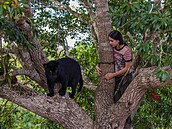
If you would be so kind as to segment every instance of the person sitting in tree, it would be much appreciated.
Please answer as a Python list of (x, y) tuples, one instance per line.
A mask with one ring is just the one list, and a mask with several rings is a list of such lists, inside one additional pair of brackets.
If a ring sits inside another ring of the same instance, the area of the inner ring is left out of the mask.
[[(105, 79), (110, 80), (110, 79), (115, 78), (114, 98), (114, 102), (116, 103), (120, 98), (125, 91), (128, 86), (132, 80), (132, 73), (130, 69), (132, 64), (132, 53), (131, 49), (123, 39), (122, 35), (118, 30), (114, 30), (109, 33), (109, 42), (113, 49), (114, 65), (115, 72), (106, 73), (105, 75)], [(131, 120), (130, 116), (129, 116), (126, 121), (125, 126), (127, 128), (126, 126), (128, 125), (129, 127), (131, 124)], [(96, 70), (99, 76), (101, 76), (101, 70), (98, 63), (98, 65), (96, 65)]]

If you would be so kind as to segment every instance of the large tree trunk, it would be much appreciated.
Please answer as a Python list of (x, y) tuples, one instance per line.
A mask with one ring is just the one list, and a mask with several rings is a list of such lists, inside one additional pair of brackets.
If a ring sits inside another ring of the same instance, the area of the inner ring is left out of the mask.
[[(104, 78), (105, 73), (114, 71), (114, 64), (110, 63), (113, 62), (113, 53), (108, 40), (108, 35), (112, 28), (111, 27), (111, 21), (108, 12), (108, 0), (100, 0), (102, 1), (96, 0), (96, 31), (98, 42), (98, 51), (100, 59), (100, 67), (102, 70), (102, 76), (100, 79), (100, 83), (98, 88), (96, 89), (95, 94), (95, 112), (96, 120), (95, 122), (96, 124), (94, 128), (97, 129), (101, 129), (101, 128), (106, 125), (98, 125), (101, 123), (98, 123), (102, 120), (103, 114), (103, 113), (107, 111), (110, 106), (113, 102), (113, 93), (115, 84), (113, 79), (108, 81)], [(108, 125), (107, 126), (108, 128)]]

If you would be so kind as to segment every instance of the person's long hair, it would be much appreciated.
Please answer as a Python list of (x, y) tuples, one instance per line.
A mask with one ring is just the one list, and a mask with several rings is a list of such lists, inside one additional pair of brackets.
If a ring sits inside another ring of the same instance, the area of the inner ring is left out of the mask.
[(119, 44), (122, 45), (122, 44), (126, 44), (126, 43), (123, 39), (122, 35), (118, 30), (114, 30), (109, 33), (109, 37), (110, 37), (115, 40), (119, 40)]

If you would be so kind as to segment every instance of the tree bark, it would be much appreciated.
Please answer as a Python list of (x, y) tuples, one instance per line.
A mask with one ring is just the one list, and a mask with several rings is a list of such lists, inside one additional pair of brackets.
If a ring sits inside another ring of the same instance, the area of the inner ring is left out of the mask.
[[(117, 129), (123, 129), (124, 127), (125, 122), (129, 115), (133, 115), (138, 107), (141, 100), (141, 99), (145, 93), (146, 92), (150, 89), (155, 88), (166, 86), (170, 84), (172, 84), (172, 78), (170, 78), (165, 82), (160, 82), (159, 78), (156, 77), (155, 68), (154, 66), (153, 68), (149, 68), (145, 69), (139, 73), (137, 77), (132, 81), (128, 87), (125, 92), (117, 103), (112, 104), (109, 109), (104, 112), (102, 116), (101, 121), (99, 121), (99, 125), (103, 125), (103, 126), (98, 128), (102, 129), (100, 128)], [(167, 72), (171, 73), (170, 77), (172, 77), (172, 71), (170, 67), (164, 67), (164, 70), (169, 71)]]
[[(62, 126), (67, 129), (102, 129), (106, 128), (111, 129), (117, 128), (118, 129), (123, 129), (125, 121), (129, 115), (133, 114), (138, 105), (146, 91), (153, 88), (156, 88), (172, 84), (172, 78), (169, 78), (166, 82), (160, 82), (158, 78), (156, 78), (156, 73), (154, 72), (155, 68), (148, 68), (150, 69), (145, 69), (141, 71), (138, 75), (131, 83), (124, 93), (121, 98), (117, 103), (113, 103), (103, 111), (99, 117), (93, 122), (89, 116), (71, 99), (70, 99), (68, 95), (62, 97), (57, 94), (57, 95), (53, 97), (49, 97), (34, 90), (26, 86), (22, 85), (18, 83), (10, 87), (6, 84), (0, 86), (0, 97), (6, 99), (19, 105), (43, 117), (56, 122)], [(172, 70), (168, 66), (163, 69), (170, 72), (172, 77)]]
[[(108, 12), (108, 0), (100, 0), (102, 1), (96, 0), (96, 30), (99, 46), (97, 47), (99, 48), (98, 51), (100, 59), (101, 60), (99, 61), (104, 63), (100, 64), (100, 68), (102, 69), (102, 76), (100, 79), (100, 83), (98, 88), (96, 89), (95, 94), (95, 110), (96, 122), (99, 123), (99, 119), (101, 118), (102, 114), (113, 102), (113, 94), (114, 84), (114, 80), (111, 80), (107, 81), (104, 77), (104, 76), (107, 72), (111, 72), (114, 71), (114, 65), (112, 64), (108, 64), (108, 63), (113, 62), (113, 54), (112, 50), (108, 41), (108, 35), (111, 30), (111, 21)], [(107, 65), (106, 63), (107, 62)]]
[(92, 125), (92, 121), (84, 111), (71, 99), (70, 99), (68, 95), (67, 95), (64, 97), (57, 95), (53, 97), (49, 97), (34, 90), (29, 88), (29, 87), (22, 85), (18, 83), (19, 84), (14, 85), (10, 87), (6, 85), (0, 86), (0, 92), (1, 90), (0, 97), (3, 98), (4, 98), (18, 105), (23, 107), (28, 110), (37, 114), (43, 117), (56, 122), (63, 126), (66, 129), (91, 129)]

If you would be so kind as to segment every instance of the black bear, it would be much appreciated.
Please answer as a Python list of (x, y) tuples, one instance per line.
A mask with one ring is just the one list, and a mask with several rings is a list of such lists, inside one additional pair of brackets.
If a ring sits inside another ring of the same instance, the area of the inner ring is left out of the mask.
[(62, 86), (60, 90), (59, 89), (59, 94), (62, 96), (64, 96), (66, 92), (67, 86), (71, 87), (72, 89), (72, 93), (69, 94), (71, 98), (74, 98), (74, 96), (76, 92), (76, 85), (77, 87), (79, 81), (80, 85), (80, 88), (79, 86), (78, 92), (80, 92), (82, 88), (83, 84), (83, 82), (80, 65), (73, 59), (66, 57), (68, 58), (62, 58), (58, 60), (54, 60), (50, 61), (46, 64), (44, 64), (45, 73), (46, 75), (49, 92), (47, 95), (50, 96), (54, 96), (54, 86), (56, 82), (58, 82), (62, 84)]

